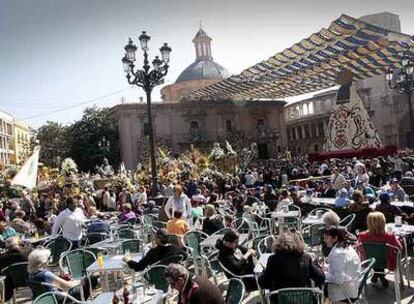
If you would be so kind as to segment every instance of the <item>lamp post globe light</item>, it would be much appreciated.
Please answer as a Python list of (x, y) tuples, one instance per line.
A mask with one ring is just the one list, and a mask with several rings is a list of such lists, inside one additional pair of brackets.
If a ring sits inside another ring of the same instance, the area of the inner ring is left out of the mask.
[(405, 55), (401, 62), (402, 67), (394, 70), (388, 69), (386, 75), (388, 85), (391, 89), (403, 94), (407, 95), (408, 108), (409, 112), (409, 131), (407, 134), (407, 144), (410, 148), (414, 148), (414, 122), (412, 100), (412, 94), (414, 91), (414, 58), (407, 55)]
[(144, 30), (138, 38), (144, 57), (143, 65), (141, 69), (135, 66), (137, 46), (133, 42), (130, 37), (128, 43), (125, 47), (125, 55), (122, 60), (128, 83), (140, 87), (145, 91), (147, 99), (147, 109), (148, 131), (149, 147), (150, 151), (151, 169), (152, 181), (151, 194), (154, 198), (158, 192), (158, 180), (156, 164), (154, 139), (153, 130), (151, 102), (151, 95), (152, 89), (156, 86), (164, 83), (164, 77), (168, 72), (171, 49), (165, 42), (161, 48), (160, 47), (161, 59), (157, 55), (152, 62), (152, 71), (148, 59), (148, 44), (150, 37)]

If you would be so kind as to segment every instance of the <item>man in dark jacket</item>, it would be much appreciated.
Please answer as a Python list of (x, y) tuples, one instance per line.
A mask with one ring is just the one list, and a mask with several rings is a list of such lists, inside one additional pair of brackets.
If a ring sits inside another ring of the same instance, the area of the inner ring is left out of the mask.
[(182, 249), (175, 245), (169, 243), (169, 235), (166, 229), (161, 228), (157, 231), (155, 235), (155, 239), (156, 247), (150, 249), (146, 255), (138, 262), (134, 261), (128, 257), (124, 257), (123, 261), (127, 263), (127, 265), (135, 271), (142, 271), (147, 267), (156, 263), (163, 259), (179, 255), (183, 256), (183, 260), (188, 256)]
[[(28, 261), (29, 248), (26, 249), (20, 246), (19, 242), (19, 238), (16, 236), (12, 236), (6, 240), (5, 244), (7, 251), (0, 255), (0, 271), (11, 265), (15, 263), (26, 262)], [(13, 284), (8, 274), (6, 274), (5, 283), (5, 302), (12, 298), (13, 292)]]
[(169, 282), (171, 287), (177, 290), (179, 294), (178, 304), (224, 304), (224, 300), (218, 287), (211, 282), (206, 278), (195, 276), (196, 277), (191, 277), (188, 271), (185, 267), (178, 264), (170, 264), (165, 273), (165, 277)]

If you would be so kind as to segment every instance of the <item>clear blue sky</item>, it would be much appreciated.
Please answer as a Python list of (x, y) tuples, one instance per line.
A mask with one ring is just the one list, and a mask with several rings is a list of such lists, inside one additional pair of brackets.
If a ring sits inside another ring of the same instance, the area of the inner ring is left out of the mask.
[[(79, 118), (84, 107), (94, 105), (93, 99), (100, 106), (115, 105), (124, 96), (127, 101), (135, 101), (144, 94), (136, 88), (128, 89), (121, 63), (123, 48), (129, 36), (136, 40), (141, 30), (146, 30), (151, 35), (150, 50), (151, 60), (158, 52), (158, 48), (166, 41), (173, 48), (170, 71), (166, 78), (166, 84), (172, 84), (183, 69), (194, 61), (194, 52), (191, 40), (198, 29), (201, 19), (206, 32), (213, 38), (212, 47), (213, 58), (234, 74), (280, 51), (325, 26), (344, 13), (357, 17), (367, 14), (388, 11), (400, 15), (403, 32), (414, 34), (414, 0), (387, 1), (377, 0), (301, 0), (262, 0), (250, 1), (242, 0), (96, 0), (0, 0), (0, 108), (21, 118), (34, 116), (85, 102), (82, 106), (26, 120), (36, 128), (48, 120), (67, 123)], [(154, 94), (154, 99), (159, 99), (158, 89)]]

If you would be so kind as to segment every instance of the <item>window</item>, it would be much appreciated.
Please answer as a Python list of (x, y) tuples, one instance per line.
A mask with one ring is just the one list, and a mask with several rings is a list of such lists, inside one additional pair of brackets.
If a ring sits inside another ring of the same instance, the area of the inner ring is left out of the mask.
[(197, 121), (191, 121), (191, 123), (190, 128), (193, 129), (198, 129), (199, 127), (199, 125)]
[(306, 139), (310, 138), (310, 134), (309, 125), (305, 125), (304, 127), (305, 135), (305, 139)]
[(298, 128), (297, 126), (298, 139), (303, 139), (302, 129), (300, 125)]
[(306, 103), (304, 104), (303, 105), (303, 115), (308, 115), (309, 114), (308, 111), (308, 107)]
[(198, 121), (191, 121), (190, 126), (190, 133), (191, 141), (196, 142), (201, 140), (201, 132), (200, 130)]
[(264, 121), (263, 119), (259, 119), (258, 121), (257, 119), (257, 130), (259, 137), (265, 137), (265, 132)]
[(309, 115), (314, 114), (314, 107), (313, 102), (310, 102), (308, 105), (308, 113), (311, 114)]
[(287, 135), (288, 141), (291, 141), (292, 140), (291, 135), (290, 129), (289, 128), (285, 131), (287, 131)]
[(293, 128), (291, 129), (292, 139), (292, 140), (296, 140), (296, 130), (297, 129)]
[(319, 122), (318, 125), (318, 129), (319, 135), (320, 137), (324, 137), (325, 135), (323, 122)]
[(226, 120), (226, 132), (232, 132), (233, 130), (232, 125), (232, 121), (230, 120)]
[(318, 152), (319, 148), (318, 150), (318, 146), (316, 143), (314, 146), (314, 152)]
[(316, 138), (317, 136), (317, 129), (316, 124), (312, 124), (311, 127), (311, 134), (312, 138)]

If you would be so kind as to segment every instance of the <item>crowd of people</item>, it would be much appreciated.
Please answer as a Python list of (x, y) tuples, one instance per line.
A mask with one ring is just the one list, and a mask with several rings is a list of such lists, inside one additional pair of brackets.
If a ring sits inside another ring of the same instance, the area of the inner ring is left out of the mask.
[[(265, 232), (267, 237), (271, 237), (267, 245), (268, 250), (273, 253), (258, 280), (259, 288), (274, 290), (289, 287), (309, 287), (313, 284), (325, 290), (325, 295), (334, 302), (346, 302), (358, 297), (358, 274), (364, 253), (353, 244), (366, 241), (385, 242), (402, 250), (402, 244), (392, 232), (386, 231), (385, 225), (398, 217), (410, 224), (414, 224), (414, 208), (408, 204), (400, 207), (392, 203), (412, 200), (414, 181), (414, 158), (409, 156), (383, 157), (368, 159), (334, 159), (322, 162), (309, 162), (304, 157), (252, 163), (243, 173), (231, 175), (227, 174), (197, 178), (187, 175), (180, 176), (177, 180), (168, 180), (160, 184), (158, 197), (150, 197), (149, 185), (135, 181), (134, 188), (124, 188), (117, 194), (108, 187), (96, 191), (89, 189), (75, 195), (65, 195), (51, 189), (45, 192), (22, 191), (19, 198), (9, 198), (7, 185), (3, 186), (0, 210), (0, 244), (4, 249), (0, 256), (0, 268), (4, 268), (14, 262), (28, 261), (29, 280), (44, 282), (51, 285), (50, 290), (71, 290), (72, 295), (79, 298), (78, 282), (65, 280), (48, 269), (50, 250), (42, 248), (36, 249), (25, 240), (35, 235), (48, 235), (52, 238), (61, 237), (72, 242), (72, 249), (82, 247), (85, 233), (100, 232), (110, 234), (110, 228), (103, 212), (113, 212), (118, 223), (132, 222), (138, 225), (143, 223), (143, 216), (150, 214), (155, 215), (158, 221), (165, 222), (165, 226), (154, 233), (153, 246), (140, 261), (134, 261), (127, 257), (123, 259), (132, 270), (141, 271), (165, 258), (181, 254), (185, 261), (189, 254), (183, 236), (191, 230), (201, 231), (209, 236), (221, 230), (223, 235), (217, 242), (218, 259), (224, 267), (236, 276), (253, 275), (256, 262), (257, 249), (240, 244), (238, 218), (247, 218), (261, 227), (274, 211), (282, 211), (291, 206), (296, 206), (304, 217), (318, 206), (314, 204), (320, 197), (334, 200), (331, 210), (323, 215), (324, 226), (321, 237), (323, 259), (308, 252), (303, 237), (299, 231), (276, 233), (270, 228)], [(193, 277), (186, 267), (171, 263), (165, 274), (172, 287), (180, 292), (180, 303), (224, 303), (221, 294), (213, 283), (201, 277)], [(384, 288), (389, 287), (381, 269), (375, 269), (376, 273), (371, 280), (374, 284), (380, 280)], [(340, 226), (340, 219), (349, 214), (355, 214), (353, 225), (347, 228)], [(258, 289), (256, 281), (252, 276), (243, 279), (247, 291)], [(388, 269), (395, 269), (395, 257), (390, 253)], [(6, 299), (11, 297), (12, 283), (6, 281), (7, 290)], [(84, 281), (83, 287), (87, 297), (90, 288)], [(178, 242), (172, 243), (170, 235), (178, 236)]]

